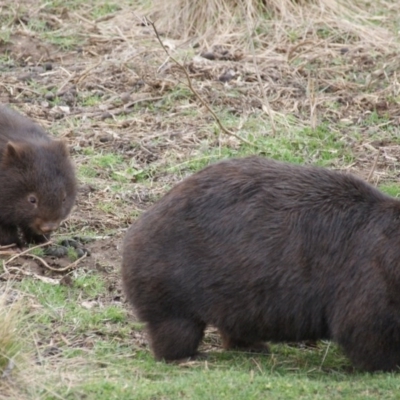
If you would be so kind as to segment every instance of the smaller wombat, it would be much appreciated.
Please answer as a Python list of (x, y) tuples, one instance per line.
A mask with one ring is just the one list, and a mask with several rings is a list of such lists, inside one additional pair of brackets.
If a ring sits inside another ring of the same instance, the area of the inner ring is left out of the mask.
[(71, 162), (66, 144), (62, 141), (52, 139), (37, 125), (27, 118), (3, 105), (0, 105), (0, 245), (14, 244), (23, 245), (18, 234), (18, 227), (28, 243), (40, 243), (49, 239), (51, 232), (58, 228), (60, 222), (68, 216), (74, 204), (77, 190), (74, 168)]
[(174, 360), (195, 355), (207, 324), (219, 328), (225, 348), (240, 348), (265, 351), (264, 341), (289, 342), (324, 339), (330, 339), (339, 344), (355, 366), (367, 370), (393, 370), (400, 366), (400, 201), (384, 194), (355, 176), (321, 168), (299, 166), (256, 157), (224, 161), (210, 166), (179, 183), (130, 227), (124, 240), (122, 273), (124, 289), (140, 320), (146, 322), (151, 347), (157, 359)]

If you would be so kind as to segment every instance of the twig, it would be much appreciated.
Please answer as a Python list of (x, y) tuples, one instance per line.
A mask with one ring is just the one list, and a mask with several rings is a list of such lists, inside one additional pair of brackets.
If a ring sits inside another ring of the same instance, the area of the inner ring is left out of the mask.
[[(26, 257), (30, 257), (34, 259), (39, 261), (44, 267), (52, 271), (59, 272), (64, 272), (71, 269), (75, 268), (81, 260), (85, 258), (87, 255), (86, 253), (82, 256), (67, 266), (62, 268), (55, 268), (51, 266), (42, 258), (36, 255), (27, 253), (25, 251), (25, 254), (19, 254), (18, 256), (22, 255)], [(26, 275), (25, 271), (21, 270), (22, 269), (15, 267), (16, 268), (13, 267), (9, 269), (16, 270)], [(4, 264), (4, 269), (6, 273), (9, 273), (9, 271)]]
[(311, 130), (315, 130), (317, 126), (317, 115), (316, 110), (317, 110), (316, 106), (317, 104), (316, 99), (315, 84), (315, 80), (311, 77), (311, 73), (308, 78), (308, 94), (310, 105), (310, 120)]
[(325, 352), (319, 368), (321, 369), (324, 363), (326, 358), (331, 345), (331, 342), (329, 342)]
[[(6, 266), (11, 262), (16, 259), (22, 256), (27, 256), (40, 261), (43, 266), (48, 269), (52, 271), (59, 272), (64, 272), (71, 269), (75, 268), (81, 260), (85, 258), (87, 255), (86, 253), (82, 256), (67, 266), (62, 268), (55, 268), (51, 266), (42, 258), (36, 255), (28, 253), (32, 250), (37, 248), (44, 247), (52, 243), (52, 241), (48, 241), (48, 242), (29, 248), (15, 255), (3, 263), (3, 268), (6, 273), (10, 273)], [(7, 245), (3, 247), (8, 247)]]
[(17, 245), (14, 243), (12, 244), (0, 246), (0, 251), (3, 250), (11, 248)]
[(314, 48), (320, 46), (321, 42), (314, 43), (316, 42), (313, 40), (305, 40), (290, 48), (287, 53), (287, 62), (289, 63), (294, 61), (298, 56), (299, 55), (295, 55), (292, 59), (292, 54), (299, 48), (303, 46), (311, 44)]
[(70, 269), (75, 268), (80, 261), (88, 255), (85, 252), (84, 255), (72, 263), (67, 266), (63, 268), (56, 268), (52, 267), (42, 258), (33, 254), (25, 254), (25, 256), (28, 256), (35, 259), (39, 261), (48, 269), (52, 271), (59, 272), (64, 272)]
[(31, 247), (15, 255), (6, 261), (4, 262), (3, 266), (7, 265), (8, 264), (12, 261), (28, 253), (32, 250), (38, 248), (44, 247), (52, 243), (52, 241), (48, 241), (48, 242), (37, 245), (33, 247)]
[(226, 128), (224, 126), (217, 115), (195, 89), (193, 86), (190, 76), (187, 70), (183, 64), (182, 64), (170, 54), (168, 50), (163, 43), (156, 28), (154, 23), (147, 18), (144, 19), (146, 24), (151, 25), (156, 35), (158, 41), (163, 49), (166, 53), (169, 58), (183, 71), (186, 77), (187, 81), (187, 86), (191, 91), (198, 99), (202, 104), (210, 113), (220, 128), (222, 132), (223, 132), (227, 135), (234, 137), (240, 141), (244, 143), (253, 147), (257, 147), (258, 146), (232, 132)]
[(378, 151), (374, 160), (374, 162), (367, 178), (367, 182), (370, 182), (370, 178), (371, 179), (374, 172), (376, 168), (377, 164), (380, 154), (379, 148)]
[(16, 244), (15, 243), (7, 245), (1, 246), (0, 247), (0, 256), (9, 256), (17, 254), (15, 250), (8, 250), (11, 248), (16, 246)]
[(10, 256), (15, 254), (15, 251), (0, 251), (0, 256)]

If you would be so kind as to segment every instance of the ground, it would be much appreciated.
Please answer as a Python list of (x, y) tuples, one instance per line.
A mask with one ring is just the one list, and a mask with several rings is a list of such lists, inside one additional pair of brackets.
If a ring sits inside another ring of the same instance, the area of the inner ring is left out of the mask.
[[(315, 18), (312, 24), (304, 20), (265, 20), (251, 35), (254, 47), (249, 40), (236, 41), (228, 37), (180, 39), (160, 30), (161, 45), (153, 28), (143, 17), (148, 14), (140, 1), (25, 1), (0, 4), (0, 102), (8, 104), (42, 125), (51, 135), (66, 140), (77, 169), (79, 193), (75, 208), (53, 239), (53, 246), (65, 244), (58, 255), (48, 255), (43, 247), (21, 255), (14, 249), (3, 249), (3, 267), (0, 271), (0, 293), (6, 293), (6, 304), (13, 304), (19, 300), (29, 328), (27, 343), (34, 343), (32, 374), (15, 378), (5, 382), (7, 398), (135, 398), (204, 398), (216, 398), (202, 386), (204, 382), (214, 386), (232, 367), (232, 380), (219, 390), (219, 398), (229, 398), (232, 387), (248, 399), (268, 393), (275, 398), (312, 398), (327, 398), (324, 390), (333, 389), (331, 398), (384, 398), (387, 389), (400, 387), (400, 380), (387, 378), (387, 387), (374, 377), (366, 390), (352, 392), (351, 387), (366, 386), (359, 376), (340, 381), (350, 366), (337, 348), (326, 341), (314, 349), (282, 346), (266, 361), (259, 357), (222, 353), (218, 334), (210, 327), (202, 349), (211, 354), (209, 361), (189, 362), (176, 369), (152, 362), (143, 330), (125, 301), (120, 282), (121, 243), (125, 230), (145, 210), (177, 182), (197, 170), (221, 158), (257, 154), (297, 163), (314, 164), (355, 173), (394, 196), (399, 195), (400, 125), (400, 104), (398, 18), (399, 6), (394, 2), (385, 2), (360, 23), (336, 19)], [(214, 371), (210, 380), (183, 372), (187, 366), (187, 371)], [(293, 386), (278, 377), (283, 371), (295, 371)], [(257, 382), (251, 390), (240, 392), (244, 372), (247, 380)], [(265, 383), (265, 373), (276, 369), (278, 373)], [(184, 376), (194, 392), (187, 391)], [(314, 382), (306, 387), (303, 378)], [(215, 112), (219, 122), (214, 119), (209, 108)], [(183, 66), (189, 75), (189, 86)]]

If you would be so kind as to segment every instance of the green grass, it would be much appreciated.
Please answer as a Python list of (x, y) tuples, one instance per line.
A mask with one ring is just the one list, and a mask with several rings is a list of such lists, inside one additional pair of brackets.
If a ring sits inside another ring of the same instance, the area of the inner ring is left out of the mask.
[(381, 190), (385, 193), (391, 196), (396, 198), (400, 197), (400, 185), (395, 183), (391, 184), (388, 184), (380, 185), (379, 188)]
[(96, 19), (97, 19), (116, 12), (117, 11), (121, 9), (119, 5), (115, 2), (104, 2), (104, 3), (98, 6), (92, 10), (91, 14), (95, 20)]
[(68, 247), (67, 251), (67, 255), (69, 259), (73, 262), (77, 260), (79, 258), (77, 253), (76, 249), (72, 247)]
[(7, 304), (7, 296), (12, 294), (5, 288), (5, 292), (0, 292), (0, 378), (13, 361), (16, 356), (17, 358), (19, 353), (23, 347), (21, 342), (16, 334), (19, 330), (21, 321), (18, 317), (18, 313), (20, 310), (20, 303), (11, 304)]

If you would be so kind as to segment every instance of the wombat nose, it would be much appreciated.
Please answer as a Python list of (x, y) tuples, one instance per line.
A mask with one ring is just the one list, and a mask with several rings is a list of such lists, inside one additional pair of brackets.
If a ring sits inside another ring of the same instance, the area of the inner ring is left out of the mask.
[(49, 233), (57, 229), (58, 227), (58, 223), (52, 222), (47, 222), (40, 225), (40, 231), (45, 234), (48, 233)]

